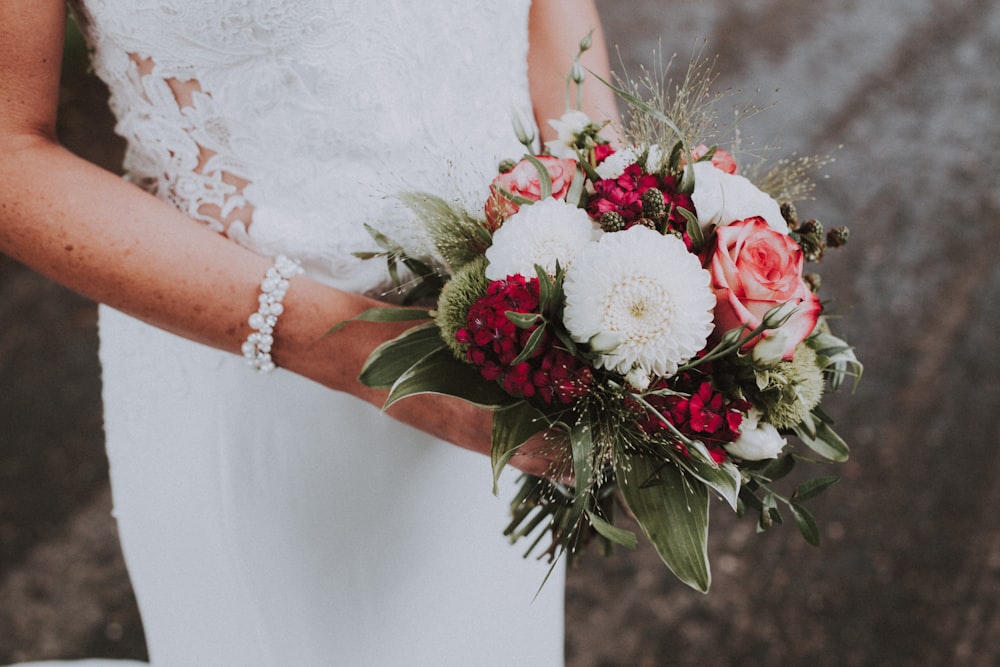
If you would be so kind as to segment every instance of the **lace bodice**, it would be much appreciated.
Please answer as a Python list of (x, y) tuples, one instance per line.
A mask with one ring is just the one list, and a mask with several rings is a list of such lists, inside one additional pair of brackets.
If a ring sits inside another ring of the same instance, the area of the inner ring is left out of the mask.
[(493, 0), (215, 0), (75, 0), (74, 9), (94, 49), (94, 69), (109, 86), (118, 131), (128, 142), (125, 170), (129, 179), (209, 226), (262, 253), (298, 256), (315, 276), (347, 289), (372, 292), (385, 282), (384, 263), (358, 261), (351, 253), (373, 248), (363, 222), (404, 240), (414, 227), (393, 195), (405, 189), (424, 189), (477, 205), (499, 159), (521, 153), (510, 126), (512, 108), (528, 112), (526, 73), (528, 0), (497, 2)]

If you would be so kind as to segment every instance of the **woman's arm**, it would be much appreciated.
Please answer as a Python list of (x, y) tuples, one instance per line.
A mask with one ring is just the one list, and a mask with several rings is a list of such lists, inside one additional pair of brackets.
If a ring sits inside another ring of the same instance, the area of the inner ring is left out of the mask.
[[(170, 331), (237, 355), (250, 329), (246, 319), (257, 307), (258, 285), (271, 261), (239, 246), (119, 178), (79, 158), (57, 144), (55, 127), (65, 12), (64, 0), (7, 0), (0, 16), (0, 250), (71, 289)], [(336, 390), (345, 391), (380, 406), (386, 393), (361, 385), (356, 378), (366, 357), (379, 343), (401, 333), (406, 324), (353, 323), (328, 336), (330, 326), (353, 317), (377, 302), (300, 277), (293, 279), (277, 329), (273, 355), (277, 364)], [(389, 411), (395, 418), (463, 447), (488, 454), (490, 447), (490, 414), (454, 398), (419, 395), (397, 404)], [(516, 457), (515, 465), (536, 473), (543, 472), (548, 462), (527, 455)]]
[[(562, 116), (565, 111), (565, 79), (570, 70), (581, 40), (593, 31), (593, 45), (580, 59), (584, 67), (598, 74), (607, 81), (611, 79), (607, 47), (598, 14), (593, 0), (533, 0), (529, 17), (529, 36), (530, 42), (528, 59), (530, 88), (536, 118), (543, 140), (555, 139), (555, 132), (547, 122)], [(619, 119), (615, 93), (589, 75), (583, 87), (583, 110), (594, 121), (611, 120), (617, 126)], [(609, 139), (614, 138), (606, 132)]]

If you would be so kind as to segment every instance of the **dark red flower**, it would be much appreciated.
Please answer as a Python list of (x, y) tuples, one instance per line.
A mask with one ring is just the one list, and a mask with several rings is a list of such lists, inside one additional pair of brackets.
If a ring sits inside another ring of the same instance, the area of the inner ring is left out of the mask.
[(514, 361), (521, 353), (539, 324), (521, 330), (507, 316), (507, 312), (534, 313), (539, 312), (539, 290), (537, 277), (527, 280), (522, 276), (516, 275), (489, 284), (486, 294), (472, 305), (466, 319), (466, 327), (456, 332), (456, 340), (466, 346), (466, 360), (472, 365), (478, 367), (483, 378), (490, 381), (498, 381), (508, 394), (529, 399), (538, 398), (545, 404), (568, 404), (584, 395), (592, 382), (591, 370), (570, 353), (556, 345), (552, 336), (544, 333), (539, 345), (529, 357), (515, 365)]

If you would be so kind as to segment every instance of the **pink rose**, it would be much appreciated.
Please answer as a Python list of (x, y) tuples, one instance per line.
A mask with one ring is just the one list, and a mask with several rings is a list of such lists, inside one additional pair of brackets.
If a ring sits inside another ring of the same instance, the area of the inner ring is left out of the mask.
[(812, 333), (821, 311), (820, 301), (802, 278), (804, 259), (801, 247), (789, 236), (773, 229), (760, 216), (735, 222), (717, 229), (715, 245), (708, 260), (713, 289), (717, 300), (715, 312), (716, 337), (743, 324), (752, 329), (760, 326), (766, 313), (775, 307), (785, 304), (795, 308), (794, 313), (778, 329), (770, 329), (747, 344), (747, 349), (767, 340), (767, 359), (791, 359), (796, 346)]
[[(505, 219), (517, 212), (519, 206), (501, 193), (498, 189), (534, 201), (541, 200), (541, 183), (538, 169), (528, 159), (522, 159), (513, 169), (496, 177), (491, 186), (491, 194), (486, 204), (485, 211), (488, 225), (491, 230), (496, 230)], [(576, 174), (576, 161), (568, 158), (557, 158), (550, 156), (536, 156), (545, 167), (552, 183), (552, 198), (564, 199)]]
[[(711, 163), (717, 168), (726, 173), (733, 174), (737, 174), (738, 170), (737, 163), (730, 153), (725, 150), (720, 148), (716, 148), (711, 159)], [(691, 153), (693, 161), (697, 161), (708, 152), (709, 147), (703, 144), (699, 144), (692, 149)]]

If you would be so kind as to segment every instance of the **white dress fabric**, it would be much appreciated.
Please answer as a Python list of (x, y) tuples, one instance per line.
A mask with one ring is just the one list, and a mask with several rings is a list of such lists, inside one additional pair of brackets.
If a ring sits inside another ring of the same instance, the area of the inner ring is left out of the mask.
[[(106, 428), (115, 510), (125, 556), (142, 614), (151, 661), (156, 667), (349, 666), (561, 666), (563, 635), (562, 570), (556, 570), (536, 597), (549, 565), (526, 558), (502, 536), (515, 471), (505, 473), (500, 499), (491, 494), (489, 459), (440, 442), (393, 421), (353, 397), (334, 393), (284, 371), (259, 377), (238, 357), (190, 343), (104, 308), (100, 320)], [(528, 0), (327, 0), (83, 0), (74, 8), (95, 49), (95, 70), (110, 86), (119, 131), (129, 142), (126, 167), (130, 180), (262, 254), (301, 257), (311, 276), (346, 289), (376, 293), (387, 284), (384, 262), (357, 260), (352, 253), (373, 248), (363, 222), (399, 239), (420, 241), (393, 194), (401, 190), (424, 189), (478, 205), (499, 159), (522, 153), (511, 129), (511, 109), (528, 110), (526, 62)], [(219, 223), (227, 211), (247, 204), (255, 211), (250, 225)], [(195, 81), (199, 92), (182, 105), (170, 85)]]

